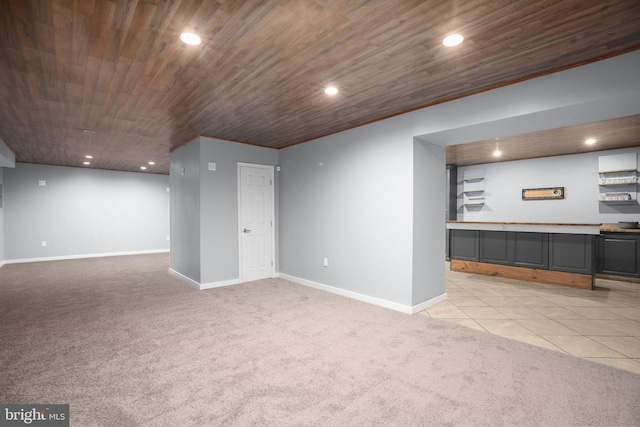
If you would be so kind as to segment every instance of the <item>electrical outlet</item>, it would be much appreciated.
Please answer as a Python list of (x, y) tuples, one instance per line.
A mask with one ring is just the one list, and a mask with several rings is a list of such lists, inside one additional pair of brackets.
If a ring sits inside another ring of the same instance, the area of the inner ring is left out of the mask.
[(39, 180), (38, 183), (39, 186), (46, 186), (46, 180)]
[(41, 243), (42, 247), (46, 247), (47, 245), (47, 241), (42, 241)]
[(325, 257), (323, 261), (323, 265), (324, 267), (328, 267), (328, 258)]
[(168, 234), (166, 237), (167, 242), (168, 241), (170, 240), (170, 236)]
[(212, 162), (208, 162), (208, 170), (211, 171), (216, 171), (217, 166), (216, 163)]

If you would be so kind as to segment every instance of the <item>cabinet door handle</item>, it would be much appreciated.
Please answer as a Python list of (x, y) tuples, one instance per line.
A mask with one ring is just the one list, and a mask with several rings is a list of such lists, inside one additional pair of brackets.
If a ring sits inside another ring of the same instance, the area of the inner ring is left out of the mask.
[(243, 233), (250, 233), (251, 231), (251, 230), (244, 228), (243, 231)]

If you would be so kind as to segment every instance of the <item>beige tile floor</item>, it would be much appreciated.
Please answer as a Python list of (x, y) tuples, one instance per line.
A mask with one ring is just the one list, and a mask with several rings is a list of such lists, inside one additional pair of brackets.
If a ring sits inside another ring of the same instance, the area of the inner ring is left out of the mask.
[(472, 328), (561, 352), (634, 372), (640, 374), (640, 284), (609, 280), (597, 279), (595, 290), (585, 290), (450, 271), (447, 263), (446, 288), (448, 299), (421, 312), (420, 314), (453, 322)]

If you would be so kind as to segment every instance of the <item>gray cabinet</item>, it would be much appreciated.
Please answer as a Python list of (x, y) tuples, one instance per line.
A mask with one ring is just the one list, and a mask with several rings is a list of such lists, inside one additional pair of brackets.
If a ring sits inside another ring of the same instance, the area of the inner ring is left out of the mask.
[(594, 237), (591, 235), (569, 234), (549, 234), (549, 269), (551, 270), (575, 273), (591, 274), (593, 271), (593, 241)]
[(604, 274), (634, 277), (640, 277), (640, 236), (630, 234), (616, 233), (600, 235), (599, 242), (599, 255), (598, 272)]
[(594, 267), (594, 235), (523, 232), (463, 230), (456, 229), (451, 231), (451, 259), (501, 265), (584, 274), (592, 274)]
[(479, 253), (480, 257), (479, 261), (486, 263), (508, 265), (531, 268), (544, 269), (548, 269), (549, 263), (549, 238), (547, 233), (520, 232), (490, 231), (480, 231)]
[(548, 269), (549, 265), (549, 260), (548, 256), (549, 250), (549, 234), (545, 233), (513, 232), (513, 265), (521, 267), (541, 269)]
[(479, 248), (479, 262), (508, 265), (510, 256), (510, 238), (512, 233), (504, 231), (480, 231)]
[(479, 260), (479, 231), (475, 230), (450, 230), (450, 258), (465, 261), (473, 261), (475, 262)]

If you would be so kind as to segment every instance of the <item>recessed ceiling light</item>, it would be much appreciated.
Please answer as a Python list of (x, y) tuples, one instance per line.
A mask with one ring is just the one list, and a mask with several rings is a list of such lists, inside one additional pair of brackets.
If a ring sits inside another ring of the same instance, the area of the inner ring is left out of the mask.
[(145, 170), (148, 169), (144, 166), (141, 166), (140, 168), (141, 170)]
[(585, 144), (590, 145), (592, 145), (596, 143), (596, 139), (592, 138), (589, 138), (585, 140)]
[(335, 87), (327, 87), (324, 92), (328, 95), (334, 95), (338, 93), (339, 92), (337, 88)]
[(197, 45), (201, 44), (201, 38), (197, 35), (193, 33), (185, 32), (180, 35), (180, 39), (185, 43), (191, 45)]
[(96, 132), (95, 130), (91, 129), (83, 129), (83, 132), (89, 134), (95, 134)]
[(464, 38), (462, 35), (458, 34), (454, 34), (448, 36), (444, 38), (443, 42), (442, 42), (444, 46), (450, 47), (459, 45), (463, 42)]
[(89, 161), (85, 161), (84, 160), (83, 165), (90, 165), (90, 162)]
[(89, 159), (93, 159), (93, 156), (89, 155), (86, 155), (85, 158)]
[(148, 164), (151, 165), (155, 165), (155, 162), (151, 161), (149, 161)]
[(493, 152), (493, 156), (495, 157), (499, 157), (503, 154), (502, 153), (499, 149), (497, 149)]

